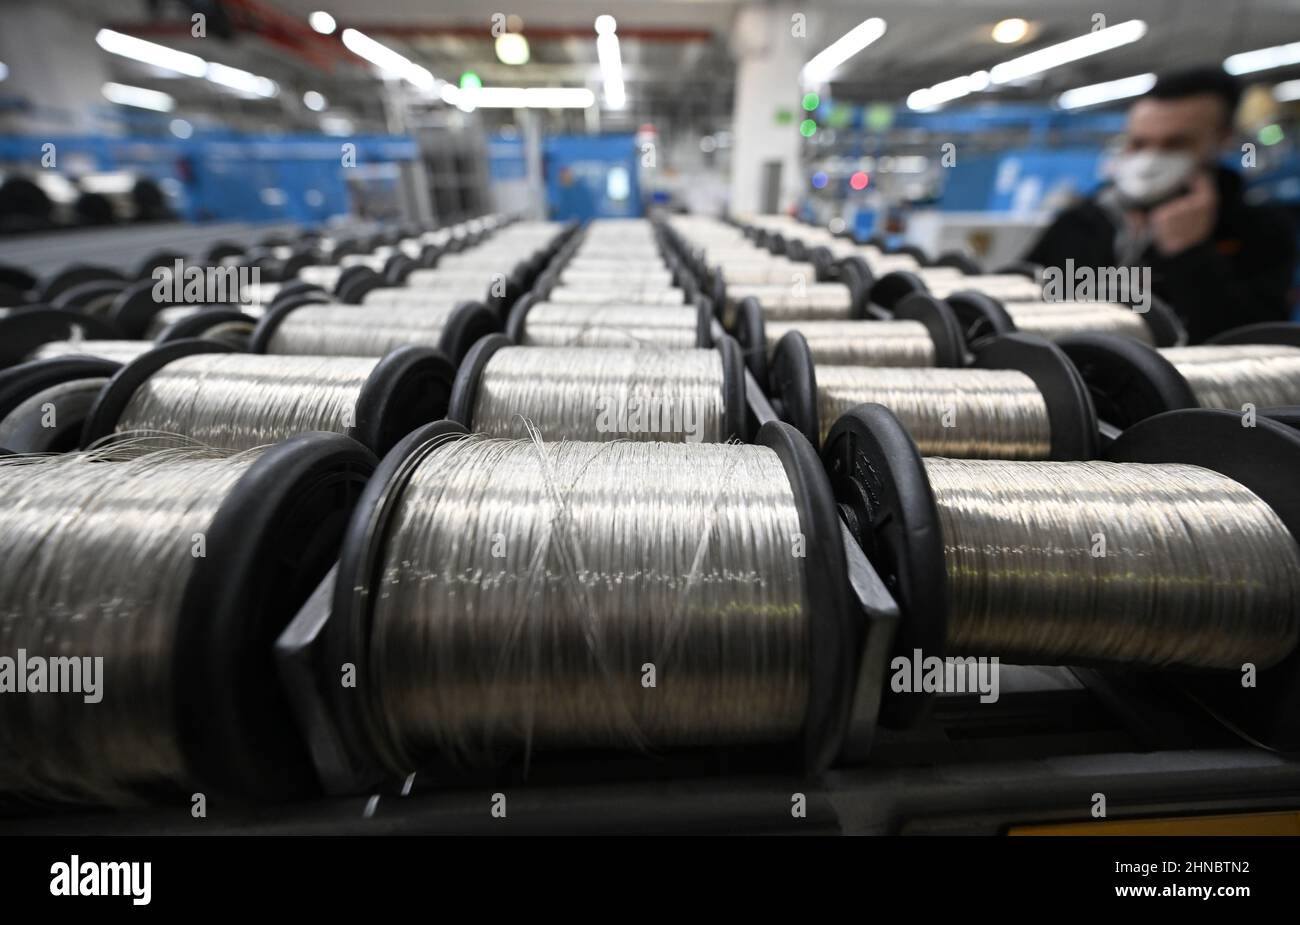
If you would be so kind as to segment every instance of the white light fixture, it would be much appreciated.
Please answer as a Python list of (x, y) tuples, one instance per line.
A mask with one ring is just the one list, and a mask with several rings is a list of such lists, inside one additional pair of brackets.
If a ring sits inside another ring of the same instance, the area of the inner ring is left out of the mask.
[(527, 64), (530, 59), (530, 51), (527, 39), (520, 33), (507, 32), (497, 37), (494, 44), (496, 54), (501, 63), (508, 65), (517, 66)]
[(351, 120), (344, 117), (334, 116), (322, 117), (320, 124), (322, 132), (327, 135), (336, 136), (347, 136), (352, 134), (354, 130), (354, 125)]
[(240, 69), (209, 62), (204, 76), (210, 81), (249, 96), (268, 98), (276, 96), (280, 90), (274, 81)]
[(1224, 69), (1230, 74), (1236, 75), (1291, 65), (1300, 62), (1300, 42), (1294, 42), (1286, 45), (1275, 46), (1232, 55), (1225, 59), (1223, 63)]
[(114, 103), (161, 112), (171, 112), (175, 107), (175, 100), (168, 94), (144, 88), (109, 82), (102, 85), (101, 90), (105, 98)]
[(333, 33), (337, 27), (336, 19), (326, 11), (316, 11), (309, 14), (308, 21), (312, 29), (319, 33), (328, 35)]
[(526, 108), (543, 109), (570, 108), (585, 109), (595, 104), (595, 95), (590, 89), (583, 87), (538, 87), (530, 88), (506, 87), (454, 88), (448, 85), (440, 92), (444, 101), (470, 112), (475, 108)]
[(344, 30), (341, 35), (343, 43), (350, 51), (368, 61), (390, 77), (405, 80), (420, 89), (433, 94), (437, 88), (437, 81), (433, 74), (425, 68), (411, 61), (399, 53), (355, 29), (350, 28)]
[(991, 81), (990, 73), (986, 71), (979, 71), (972, 74), (951, 79), (914, 92), (907, 97), (906, 103), (909, 108), (915, 110), (931, 110), (951, 101), (988, 88)]
[(320, 93), (316, 91), (306, 91), (303, 95), (302, 100), (305, 107), (310, 110), (316, 112), (320, 112), (327, 108), (328, 103), (325, 97)]
[(1085, 107), (1141, 95), (1151, 89), (1156, 81), (1156, 75), (1152, 72), (1076, 88), (1066, 91), (1059, 95), (1056, 101), (1058, 106), (1065, 109), (1073, 109)]
[(1077, 37), (1030, 53), (995, 66), (990, 73), (993, 84), (1006, 84), (1084, 58), (1111, 50), (1139, 40), (1147, 33), (1146, 23), (1140, 20), (1130, 20), (1125, 22)]
[(1280, 102), (1287, 102), (1300, 100), (1300, 80), (1292, 80), (1277, 84), (1273, 89), (1273, 93), (1274, 99)]
[(611, 16), (601, 16), (596, 21), (598, 59), (601, 72), (605, 102), (606, 106), (611, 109), (622, 109), (626, 103), (626, 95), (621, 58), (620, 42), (615, 32), (616, 24)]
[(9, 68), (4, 62), (0, 62), (0, 81), (4, 81), (7, 77), (9, 73)]
[(822, 83), (828, 80), (835, 70), (846, 61), (883, 36), (886, 30), (886, 23), (882, 18), (874, 17), (864, 21), (815, 56), (804, 66), (803, 75), (806, 83)]
[(991, 36), (994, 41), (1003, 44), (1014, 44), (1021, 41), (1027, 36), (1029, 29), (1029, 24), (1027, 20), (1018, 17), (1000, 20), (992, 29)]
[(193, 127), (191, 123), (186, 120), (177, 118), (170, 121), (169, 126), (170, 132), (176, 137), (183, 140), (190, 138), (193, 134)]
[(100, 29), (96, 36), (96, 43), (106, 51), (147, 64), (193, 77), (205, 77), (207, 64), (203, 58), (107, 29)]

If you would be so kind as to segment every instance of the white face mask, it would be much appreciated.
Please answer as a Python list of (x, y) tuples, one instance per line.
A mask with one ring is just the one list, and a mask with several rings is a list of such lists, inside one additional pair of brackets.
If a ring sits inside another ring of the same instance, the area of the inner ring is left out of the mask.
[(1132, 208), (1149, 208), (1178, 194), (1196, 169), (1196, 160), (1191, 154), (1175, 152), (1139, 151), (1119, 154), (1111, 163), (1109, 174), (1126, 206)]

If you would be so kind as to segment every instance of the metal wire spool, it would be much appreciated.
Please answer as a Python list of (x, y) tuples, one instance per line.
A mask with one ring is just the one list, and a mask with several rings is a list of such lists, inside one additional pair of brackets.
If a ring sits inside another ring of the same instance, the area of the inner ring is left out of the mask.
[(770, 322), (766, 324), (767, 355), (770, 359), (780, 338), (789, 331), (796, 330), (805, 336), (815, 362), (821, 365), (895, 367), (929, 367), (935, 365), (935, 345), (926, 326), (917, 321), (897, 320), (893, 321), (824, 321)]
[(1159, 352), (1185, 377), (1201, 407), (1240, 410), (1247, 402), (1258, 408), (1300, 404), (1300, 348), (1277, 344), (1243, 344), (1165, 348)]
[(754, 298), (761, 304), (765, 320), (774, 321), (813, 320), (846, 320), (853, 316), (853, 294), (847, 286), (837, 283), (810, 283), (806, 285), (772, 284), (746, 285), (727, 285), (726, 292), (728, 301), (733, 304), (747, 298)]
[(97, 357), (120, 362), (129, 362), (155, 346), (151, 340), (118, 340), (94, 339), (92, 340), (70, 340), (52, 341), (41, 346), (29, 356), (34, 360), (76, 355)]
[[(273, 638), (335, 558), (344, 521), (375, 459), (346, 437), (309, 434), (261, 452), (215, 459), (194, 448), (131, 458), (130, 447), (54, 457), (12, 457), (0, 460), (0, 639), (28, 689), (0, 696), (0, 791), (22, 798), (122, 805), (164, 795), (173, 802), (194, 789), (267, 798), (312, 791), (313, 777), (270, 658)], [(46, 693), (34, 693), (37, 663), (43, 664)]]
[(507, 338), (498, 335), (478, 343), (461, 366), (448, 417), (477, 432), (491, 436), (520, 437), (534, 429), (546, 439), (693, 442), (721, 442), (743, 433), (743, 370), (738, 348), (729, 338), (716, 350), (663, 350), (567, 347), (531, 348), (513, 346)]
[(417, 426), (442, 417), (446, 410), (454, 373), (450, 363), (432, 348), (402, 347), (382, 357), (278, 356), (223, 352), (216, 346), (191, 341), (165, 345), (126, 366), (103, 391), (87, 423), (82, 442), (86, 445), (114, 433), (148, 433), (142, 445), (157, 447), (196, 442), (228, 453), (267, 445), (300, 433), (320, 431), (348, 434), (381, 454)]
[(512, 311), (507, 331), (518, 343), (528, 346), (564, 346), (687, 349), (704, 345), (710, 339), (709, 326), (711, 317), (706, 308), (680, 306), (662, 306), (648, 310), (642, 306), (553, 304), (546, 302), (534, 303), (526, 297)]
[(1053, 340), (1069, 335), (1084, 332), (1111, 333), (1129, 337), (1153, 345), (1154, 340), (1151, 330), (1140, 314), (1121, 304), (1090, 302), (1005, 302), (1003, 306), (1014, 322), (1017, 330), (1038, 334)]
[[(364, 749), (386, 771), (399, 774), (444, 761), (472, 771), (515, 757), (572, 748), (659, 751), (698, 746), (803, 745), (805, 760), (816, 767), (833, 754), (843, 727), (847, 674), (833, 649), (845, 611), (843, 556), (828, 492), (811, 448), (789, 429), (773, 423), (758, 446), (564, 442), (413, 436), (410, 452), (382, 468), (356, 516), (343, 557), (330, 656), (368, 666), (356, 697), (336, 699)], [(820, 548), (803, 559), (789, 554), (796, 531)], [(658, 676), (653, 692), (643, 685), (651, 665)]]
[[(1226, 411), (1182, 411), (1136, 426), (1111, 445), (1109, 461), (1039, 462), (923, 460), (896, 418), (879, 405), (863, 405), (841, 419), (830, 436), (824, 453), (834, 489), (861, 543), (905, 610), (897, 651), (913, 659), (918, 648), (927, 656), (984, 656), (1026, 664), (1102, 664), (1226, 671), (1209, 692), (1228, 697), (1239, 691), (1242, 665), (1279, 666), (1295, 648), (1300, 631), (1300, 550), (1294, 537), (1300, 510), (1281, 470), (1300, 453), (1300, 437), (1270, 420), (1250, 432), (1252, 454), (1224, 453), (1225, 444), (1240, 438), (1240, 421)], [(921, 709), (915, 701), (896, 697), (894, 719), (915, 719)], [(1268, 714), (1270, 695), (1252, 701), (1248, 708), (1261, 720)], [(1272, 700), (1294, 680), (1271, 678)]]
[(547, 302), (586, 305), (621, 304), (636, 304), (648, 306), (670, 306), (687, 304), (686, 294), (683, 289), (651, 286), (620, 285), (599, 289), (557, 284), (546, 296)]
[(395, 306), (376, 312), (363, 308), (333, 304), (297, 303), (292, 301), (281, 305), (264, 315), (250, 341), (250, 351), (274, 354), (333, 356), (380, 356), (398, 347), (411, 345), (437, 347), (451, 360), (459, 360), (472, 343), (499, 327), (495, 317), (482, 305), (467, 302), (456, 305), (436, 304), (425, 307)]
[(875, 402), (891, 409), (907, 428), (924, 456), (1006, 459), (1044, 459), (1050, 454), (1051, 429), (1045, 400), (1031, 377), (1017, 370), (876, 368), (819, 365), (816, 372), (821, 437), (824, 441), (835, 421), (853, 406)]

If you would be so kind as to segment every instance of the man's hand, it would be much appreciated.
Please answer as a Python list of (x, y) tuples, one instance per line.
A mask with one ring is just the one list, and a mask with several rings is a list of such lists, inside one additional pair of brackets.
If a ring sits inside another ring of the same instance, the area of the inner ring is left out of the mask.
[(1198, 173), (1193, 179), (1188, 193), (1152, 210), (1148, 216), (1147, 223), (1157, 250), (1164, 256), (1173, 256), (1209, 239), (1213, 231), (1217, 217), (1217, 191), (1208, 173)]

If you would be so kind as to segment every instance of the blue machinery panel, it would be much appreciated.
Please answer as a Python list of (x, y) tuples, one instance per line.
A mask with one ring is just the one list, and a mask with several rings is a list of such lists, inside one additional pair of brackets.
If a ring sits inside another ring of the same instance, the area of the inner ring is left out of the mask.
[(44, 143), (54, 143), (56, 156), (54, 168), (69, 173), (124, 170), (156, 179), (174, 196), (181, 215), (192, 220), (289, 221), (308, 224), (351, 211), (348, 176), (382, 181), (389, 172), (396, 183), (396, 162), (414, 160), (420, 155), (413, 139), (391, 136), (285, 136), (213, 133), (182, 140), (173, 138), (78, 136), (43, 138), (0, 136), (0, 162), (40, 170)]
[(547, 139), (544, 146), (546, 185), (551, 218), (562, 221), (612, 217), (640, 217), (643, 213), (638, 177), (639, 165), (638, 149), (633, 134), (591, 136), (557, 136)]

